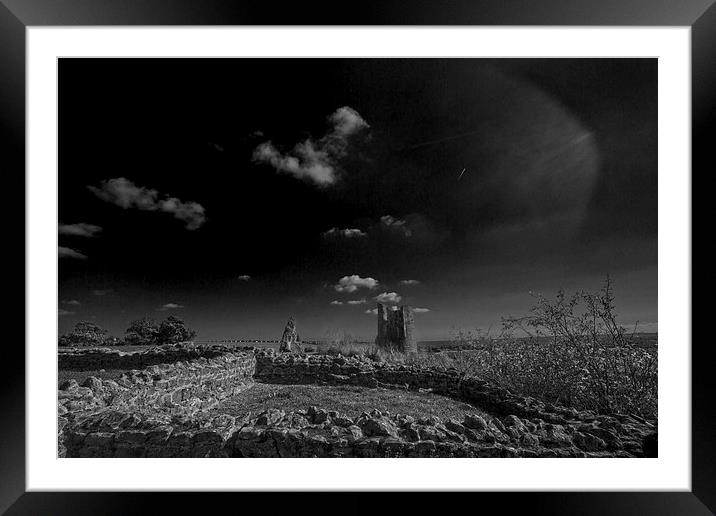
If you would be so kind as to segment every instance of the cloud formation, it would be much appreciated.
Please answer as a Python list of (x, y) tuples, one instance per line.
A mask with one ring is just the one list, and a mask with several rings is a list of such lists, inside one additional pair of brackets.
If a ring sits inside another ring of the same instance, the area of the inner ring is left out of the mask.
[(416, 313), (423, 313), (430, 312), (431, 310), (427, 308), (417, 308), (417, 307), (412, 310)]
[(128, 179), (121, 177), (102, 181), (99, 187), (88, 186), (89, 190), (102, 200), (116, 205), (124, 209), (137, 209), (143, 211), (159, 211), (172, 214), (176, 218), (185, 223), (186, 230), (196, 230), (206, 222), (205, 208), (196, 202), (185, 202), (175, 197), (164, 196), (160, 198), (160, 193), (156, 190), (138, 186)]
[(327, 118), (331, 127), (325, 135), (317, 140), (308, 139), (295, 145), (291, 151), (283, 153), (270, 141), (265, 142), (256, 147), (253, 154), (253, 161), (270, 165), (279, 172), (290, 174), (297, 178), (315, 183), (320, 186), (327, 186), (336, 182), (338, 162), (347, 154), (350, 137), (365, 129), (370, 127), (357, 111), (347, 106), (338, 109)]
[(385, 215), (380, 218), (380, 224), (384, 229), (398, 233), (405, 237), (409, 237), (412, 236), (412, 230), (408, 226), (405, 220), (397, 219), (390, 215)]
[(332, 305), (343, 305), (343, 302), (338, 300), (334, 300), (329, 303)]
[(343, 276), (334, 287), (336, 291), (350, 293), (354, 292), (359, 288), (375, 289), (379, 282), (372, 278), (361, 278), (359, 275)]
[(352, 238), (357, 238), (366, 237), (368, 234), (359, 229), (352, 228), (340, 229), (335, 227), (323, 233), (322, 235), (327, 238), (332, 238), (343, 237), (351, 239)]
[(78, 306), (81, 304), (79, 301), (75, 300), (64, 300), (63, 299), (62, 304)]
[(384, 292), (373, 298), (377, 301), (381, 303), (398, 303), (403, 299), (400, 295), (395, 292)]
[(400, 239), (408, 239), (415, 244), (428, 244), (435, 245), (447, 239), (450, 235), (449, 230), (437, 227), (429, 218), (420, 213), (411, 213), (398, 218), (390, 214), (383, 215), (377, 222), (370, 227), (369, 232), (375, 234), (375, 236), (382, 236)]
[(372, 308), (374, 309), (369, 309), (364, 312), (367, 314), (377, 315), (377, 308)]
[(75, 312), (62, 309), (58, 309), (58, 316), (65, 316), (74, 315), (75, 313)]
[(175, 309), (179, 309), (184, 308), (184, 306), (179, 304), (173, 303), (168, 303), (157, 309), (160, 311), (165, 311)]
[(77, 236), (90, 238), (95, 236), (103, 230), (100, 226), (85, 223), (69, 224), (64, 224), (60, 223), (58, 227), (58, 233), (61, 235)]
[(241, 281), (249, 281), (251, 278), (251, 276), (247, 275), (239, 275), (237, 279)]
[(75, 259), (86, 260), (87, 256), (76, 250), (66, 247), (58, 246), (58, 258), (70, 258)]
[(347, 304), (352, 305), (359, 305), (364, 304), (367, 302), (365, 298), (358, 300), (349, 300), (348, 299)]
[(406, 280), (401, 280), (399, 284), (411, 286), (412, 285), (417, 285), (421, 283), (421, 282), (417, 280), (408, 279)]

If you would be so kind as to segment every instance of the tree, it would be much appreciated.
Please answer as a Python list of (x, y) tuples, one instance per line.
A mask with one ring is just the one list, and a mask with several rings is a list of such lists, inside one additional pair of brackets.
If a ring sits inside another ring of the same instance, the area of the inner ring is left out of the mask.
[(132, 322), (126, 331), (125, 340), (128, 345), (155, 345), (158, 343), (159, 331), (159, 327), (153, 319), (145, 317)]
[(104, 345), (107, 339), (107, 331), (92, 322), (82, 321), (77, 323), (73, 331), (60, 337), (58, 344), (61, 346), (99, 346)]
[(164, 344), (173, 344), (192, 340), (196, 336), (196, 332), (187, 328), (182, 320), (174, 316), (170, 316), (159, 325), (158, 338), (159, 343)]

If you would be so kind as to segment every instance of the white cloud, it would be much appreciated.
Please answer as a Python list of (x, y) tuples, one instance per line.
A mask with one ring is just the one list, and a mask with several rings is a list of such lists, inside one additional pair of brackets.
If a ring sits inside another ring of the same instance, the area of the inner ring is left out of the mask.
[(338, 300), (334, 300), (329, 303), (332, 305), (359, 305), (364, 304), (366, 303), (366, 299), (362, 299), (358, 300), (349, 300), (344, 303), (343, 301)]
[(384, 292), (373, 298), (377, 301), (381, 303), (398, 303), (403, 299), (400, 295), (395, 292)]
[(345, 106), (338, 109), (328, 117), (331, 128), (323, 137), (315, 141), (309, 138), (302, 142), (296, 144), (290, 152), (283, 153), (270, 141), (265, 142), (256, 147), (252, 156), (255, 162), (268, 164), (278, 171), (290, 174), (300, 179), (313, 182), (320, 186), (325, 186), (335, 183), (337, 179), (337, 162), (347, 154), (348, 142), (349, 137), (370, 126), (353, 108)]
[(85, 237), (94, 237), (103, 230), (100, 226), (85, 223), (69, 224), (64, 224), (60, 223), (58, 227), (58, 233), (61, 235), (65, 235)]
[(334, 287), (336, 291), (350, 293), (354, 292), (359, 288), (364, 288), (373, 289), (377, 286), (379, 282), (372, 278), (361, 278), (359, 275), (343, 276)]
[(251, 278), (251, 276), (247, 275), (239, 275), (237, 279), (241, 281), (249, 281)]
[(74, 315), (75, 313), (75, 312), (62, 309), (58, 309), (58, 316), (65, 316)]
[(157, 309), (160, 311), (165, 311), (175, 309), (179, 309), (184, 308), (184, 306), (179, 304), (173, 303), (168, 303)]
[(431, 310), (427, 308), (414, 308), (413, 311), (417, 313), (423, 313), (430, 312)]
[(392, 231), (396, 232), (406, 237), (412, 236), (412, 231), (407, 225), (406, 220), (397, 219), (390, 215), (385, 215), (380, 218), (380, 223), (383, 228)]
[(372, 308), (374, 309), (369, 309), (364, 312), (367, 314), (377, 315), (377, 308)]
[(416, 280), (409, 279), (407, 280), (402, 280), (401, 279), (400, 284), (405, 285), (417, 285), (421, 283), (420, 281)]
[(329, 238), (339, 237), (352, 238), (358, 238), (367, 236), (368, 234), (359, 229), (352, 228), (340, 229), (335, 227), (323, 233), (323, 236)]
[(162, 200), (158, 191), (153, 189), (138, 186), (126, 178), (121, 177), (102, 181), (98, 187), (88, 185), (88, 189), (94, 193), (100, 199), (126, 209), (134, 208), (144, 211), (160, 211), (172, 214), (176, 218), (184, 222), (187, 230), (195, 230), (202, 226), (206, 220), (204, 207), (195, 202), (184, 202), (175, 197), (165, 196)]
[(358, 132), (363, 129), (366, 129), (370, 127), (367, 122), (363, 119), (357, 111), (347, 106), (345, 106), (337, 109), (334, 113), (329, 116), (329, 120), (333, 125), (334, 133), (345, 136), (349, 136)]
[(261, 144), (254, 150), (253, 161), (267, 163), (278, 171), (291, 174), (300, 179), (306, 179), (321, 185), (329, 185), (335, 182), (335, 170), (328, 160), (327, 154), (315, 151), (312, 142), (308, 140), (302, 144), (298, 144), (293, 151), (298, 157), (291, 155), (284, 155), (269, 141)]
[(58, 246), (58, 258), (69, 258), (85, 260), (87, 259), (87, 256), (76, 250), (66, 247)]
[(79, 306), (81, 304), (79, 301), (75, 300), (64, 300), (63, 299), (62, 304)]

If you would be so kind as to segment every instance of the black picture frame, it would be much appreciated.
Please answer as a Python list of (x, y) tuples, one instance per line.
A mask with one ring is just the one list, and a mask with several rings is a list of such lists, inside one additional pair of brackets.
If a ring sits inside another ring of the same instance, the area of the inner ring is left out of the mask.
[[(25, 168), (25, 32), (28, 26), (99, 25), (535, 25), (691, 26), (692, 53), (692, 178), (716, 170), (710, 135), (716, 118), (716, 7), (713, 0), (605, 0), (598, 2), (591, 0), (468, 0), (434, 1), (368, 0), (355, 4), (321, 1), (311, 3), (241, 0), (0, 0), (0, 141), (5, 191), (24, 205), (12, 213), (24, 213)], [(532, 514), (713, 514), (716, 510), (716, 434), (714, 430), (714, 376), (711, 371), (711, 348), (708, 341), (694, 341), (692, 348), (692, 490), (688, 492), (515, 493), (479, 493), (450, 499), (449, 505), (498, 503), (502, 511), (527, 510)], [(143, 494), (129, 493), (51, 493), (25, 492), (25, 353), (18, 344), (22, 335), (3, 346), (2, 359), (6, 365), (0, 378), (0, 397), (3, 416), (0, 426), (0, 511), (9, 514), (122, 514), (149, 512), (149, 504), (160, 504), (164, 513), (204, 511), (222, 504), (235, 505), (240, 496), (240, 507), (266, 503), (266, 494), (191, 495), (184, 493)], [(326, 504), (338, 503), (344, 512), (371, 512), (378, 501), (368, 500), (364, 494), (349, 493), (339, 501), (315, 503), (302, 494), (287, 494), (280, 503), (293, 511), (330, 508)], [(13, 237), (5, 252), (13, 271), (24, 268), (27, 257), (19, 242), (26, 236), (16, 214), (4, 232)], [(417, 494), (401, 502), (403, 511), (415, 508), (445, 510), (445, 502)], [(25, 305), (13, 296), (16, 313)], [(8, 320), (20, 320), (20, 313)], [(203, 498), (207, 496), (216, 497), (209, 502)], [(272, 501), (271, 512), (278, 510)], [(10, 274), (19, 282), (19, 274)]]

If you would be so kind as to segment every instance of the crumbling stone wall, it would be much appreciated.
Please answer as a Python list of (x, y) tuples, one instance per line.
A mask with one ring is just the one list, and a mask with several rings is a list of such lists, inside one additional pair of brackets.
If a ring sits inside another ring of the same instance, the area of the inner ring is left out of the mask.
[[(77, 425), (85, 421), (96, 421), (108, 414), (119, 414), (124, 418), (163, 418), (167, 421), (184, 421), (196, 418), (216, 407), (220, 401), (237, 394), (253, 385), (256, 361), (253, 353), (229, 353), (220, 349), (207, 350), (198, 350), (200, 356), (193, 360), (153, 365), (142, 370), (133, 370), (121, 376), (117, 381), (105, 380), (90, 376), (80, 386), (76, 380), (69, 380), (60, 384), (58, 392), (58, 431), (60, 435), (60, 452), (72, 457), (73, 449), (71, 435)], [(172, 350), (165, 355), (166, 360), (172, 359), (178, 350)], [(195, 350), (184, 350), (193, 357)]]
[[(643, 439), (648, 435), (655, 436), (656, 429), (653, 424), (631, 415), (607, 416), (546, 403), (531, 397), (517, 395), (506, 389), (477, 378), (463, 378), (455, 369), (437, 370), (408, 365), (400, 365), (374, 362), (364, 357), (351, 357), (320, 355), (281, 356), (270, 350), (256, 350), (257, 364), (255, 379), (269, 383), (298, 384), (345, 384), (369, 387), (380, 387), (400, 389), (425, 390), (464, 401), (502, 418), (523, 418), (537, 425), (547, 425), (547, 432), (586, 432), (591, 436), (597, 436), (613, 448), (608, 448), (613, 457), (619, 449), (632, 456), (643, 456)], [(576, 435), (577, 443), (571, 444), (587, 452), (595, 443), (589, 436)]]
[(417, 343), (414, 337), (414, 316), (412, 308), (408, 306), (397, 307), (397, 309), (390, 309), (381, 303), (377, 303), (377, 318), (378, 324), (376, 342), (376, 346), (386, 349), (398, 351), (406, 353), (417, 353)]
[(295, 319), (290, 317), (285, 328), (280, 341), (279, 351), (284, 352), (291, 352), (294, 346), (300, 349), (300, 338), (296, 328)]
[(77, 370), (122, 369), (140, 369), (157, 364), (194, 360), (202, 357), (209, 358), (221, 355), (224, 348), (217, 346), (212, 347), (184, 345), (175, 345), (171, 346), (158, 346), (145, 351), (137, 352), (126, 352), (109, 348), (58, 348), (58, 366), (60, 370)]
[[(628, 457), (655, 456), (657, 445), (655, 425), (631, 415), (602, 415), (546, 404), (532, 398), (518, 396), (485, 381), (461, 378), (454, 369), (441, 371), (408, 366), (378, 363), (359, 357), (283, 354), (269, 350), (221, 348), (217, 357), (153, 366), (127, 375), (116, 382), (90, 377), (80, 385), (71, 381), (60, 387), (59, 454), (68, 457)], [(274, 409), (239, 418), (221, 413), (220, 401), (251, 385), (251, 375), (261, 382), (346, 384), (399, 389), (428, 389), (433, 392), (462, 399), (488, 412), (485, 416), (470, 413), (460, 421), (435, 417), (417, 418), (373, 411), (353, 418), (314, 407), (289, 413)]]
[(255, 379), (265, 383), (292, 384), (325, 384), (338, 385), (343, 384), (370, 387), (382, 387), (418, 390), (423, 389), (441, 395), (468, 402), (500, 415), (515, 415), (541, 418), (548, 422), (562, 423), (568, 418), (593, 418), (594, 414), (544, 403), (534, 398), (515, 395), (506, 389), (477, 378), (462, 378), (455, 369), (437, 370), (410, 365), (377, 363), (367, 358), (323, 355), (287, 355), (277, 354), (271, 350), (256, 350), (256, 368)]
[(626, 457), (643, 456), (642, 443), (652, 435), (634, 420), (625, 417), (620, 421), (607, 418), (590, 423), (560, 425), (512, 416), (501, 418), (467, 415), (460, 421), (435, 417), (417, 418), (373, 411), (353, 418), (314, 407), (308, 409), (289, 412), (273, 409), (239, 418), (222, 414), (197, 419), (188, 424), (175, 423), (161, 418), (145, 418), (114, 412), (101, 413), (74, 426), (65, 439), (67, 457), (458, 457)]

